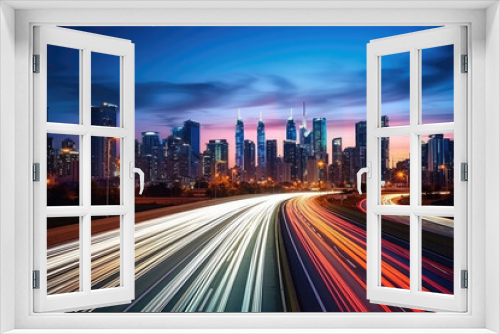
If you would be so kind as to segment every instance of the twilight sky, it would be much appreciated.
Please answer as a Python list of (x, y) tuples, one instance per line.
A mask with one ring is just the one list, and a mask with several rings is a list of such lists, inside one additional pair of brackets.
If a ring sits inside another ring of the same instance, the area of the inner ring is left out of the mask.
[[(256, 142), (256, 127), (260, 111), (266, 126), (266, 139), (278, 139), (280, 143), (285, 138), (285, 123), (291, 108), (298, 128), (302, 121), (302, 102), (306, 102), (308, 125), (311, 130), (313, 117), (326, 117), (328, 126), (328, 151), (331, 152), (331, 138), (343, 137), (343, 147), (354, 146), (354, 123), (366, 119), (366, 45), (370, 40), (427, 29), (429, 27), (79, 27), (74, 29), (132, 40), (136, 48), (136, 138), (140, 140), (142, 131), (159, 131), (163, 139), (171, 133), (171, 128), (191, 118), (201, 123), (201, 149), (211, 139), (227, 139), (230, 144), (230, 163), (234, 164), (234, 130), (239, 107), (245, 124), (245, 138)], [(453, 121), (453, 76), (452, 47), (448, 46), (422, 51), (423, 123)], [(48, 99), (49, 121), (73, 123), (78, 121), (78, 52), (52, 47), (49, 51)], [(408, 53), (382, 57), (382, 111), (390, 117), (390, 126), (407, 124), (409, 105), (409, 58)], [(119, 63), (117, 57), (92, 54), (92, 105), (100, 105), (104, 101), (118, 104), (119, 90), (118, 79)], [(395, 139), (390, 156), (397, 160), (407, 157), (409, 149), (397, 144)]]

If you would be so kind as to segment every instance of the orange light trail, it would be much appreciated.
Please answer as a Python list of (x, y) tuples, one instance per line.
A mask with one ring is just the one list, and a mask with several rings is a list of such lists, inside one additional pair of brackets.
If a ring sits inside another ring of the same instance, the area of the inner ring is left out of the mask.
[[(398, 308), (372, 304), (366, 299), (366, 231), (357, 224), (331, 212), (316, 202), (315, 197), (302, 196), (289, 200), (284, 207), (286, 223), (291, 228), (292, 234), (306, 255), (303, 260), (311, 262), (315, 271), (311, 274), (320, 277), (322, 282), (339, 311), (350, 312), (384, 311), (388, 312), (402, 310)], [(409, 249), (382, 238), (382, 275), (381, 280), (382, 286), (406, 289), (410, 289), (409, 270)], [(423, 267), (442, 277), (453, 276), (453, 270), (427, 258), (423, 258)], [(443, 293), (453, 293), (425, 275), (422, 280), (436, 290)], [(358, 209), (363, 210), (363, 206), (358, 203)]]

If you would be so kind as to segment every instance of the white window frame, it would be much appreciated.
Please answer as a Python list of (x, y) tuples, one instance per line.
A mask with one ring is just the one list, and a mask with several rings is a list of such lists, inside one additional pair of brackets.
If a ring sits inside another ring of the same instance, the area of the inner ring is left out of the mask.
[[(38, 6), (38, 9), (13, 11), (6, 3), (1, 3), (0, 24), (10, 29), (0, 29), (1, 90), (0, 157), (1, 233), (0, 263), (2, 275), (0, 281), (2, 331), (16, 329), (15, 333), (37, 333), (36, 329), (61, 329), (61, 333), (77, 332), (70, 329), (80, 328), (79, 333), (97, 333), (96, 328), (132, 333), (134, 328), (143, 333), (148, 329), (160, 329), (172, 333), (181, 328), (199, 332), (210, 329), (214, 332), (239, 332), (252, 327), (254, 332), (338, 332), (350, 328), (349, 332), (376, 333), (433, 332), (458, 332), (461, 327), (465, 333), (488, 333), (500, 331), (499, 312), (499, 278), (500, 264), (498, 258), (500, 241), (498, 223), (500, 212), (498, 207), (500, 178), (497, 174), (500, 152), (492, 151), (485, 155), (487, 137), (492, 149), (500, 145), (498, 112), (500, 104), (498, 93), (500, 89), (499, 51), (500, 23), (498, 5), (491, 2), (437, 2), (406, 5), (398, 2), (399, 9), (386, 9), (392, 5), (385, 2), (370, 2), (370, 9), (359, 8), (366, 4), (340, 1), (335, 5), (301, 2), (292, 4), (260, 3), (249, 7), (258, 9), (242, 9), (244, 3), (227, 10), (218, 2), (210, 2), (212, 9), (175, 9), (183, 6), (179, 3), (165, 4), (174, 8), (139, 10), (116, 9), (104, 10), (94, 6), (121, 6), (104, 2), (89, 2), (74, 4), (80, 9), (58, 8), (69, 3), (39, 1), (35, 4), (30, 2), (19, 2), (20, 7)], [(401, 314), (164, 314), (36, 314), (32, 313), (31, 267), (32, 241), (31, 234), (33, 211), (25, 209), (32, 207), (31, 159), (32, 118), (30, 62), (33, 24), (83, 25), (364, 25), (402, 25), (428, 25), (466, 24), (469, 29), (469, 44), (470, 68), (468, 102), (468, 132), (472, 134), (468, 143), (470, 156), (469, 223), (469, 240), (468, 244), (470, 279), (468, 293), (469, 307), (467, 313)], [(484, 258), (487, 251), (498, 256), (486, 267)], [(9, 135), (7, 124), (15, 128), (15, 148)], [(8, 185), (16, 191), (14, 200), (5, 199), (12, 193), (3, 186)], [(14, 171), (15, 166), (15, 184), (5, 173)], [(152, 5), (145, 0), (143, 6), (135, 2), (135, 7)], [(15, 30), (15, 52), (14, 47), (12, 30)], [(487, 184), (484, 176), (491, 173)], [(14, 205), (15, 211), (9, 210), (8, 205)], [(487, 212), (484, 202), (491, 204)], [(39, 10), (45, 6), (53, 10)], [(16, 1), (9, 1), (11, 5), (16, 6)], [(15, 227), (10, 223), (15, 218)], [(12, 109), (16, 116), (12, 120)], [(81, 9), (85, 4), (89, 9)]]
[[(130, 303), (135, 297), (134, 252), (135, 214), (134, 201), (135, 192), (133, 179), (134, 157), (135, 118), (134, 105), (134, 44), (127, 40), (78, 31), (58, 27), (34, 26), (34, 53), (39, 56), (39, 73), (33, 74), (34, 94), (34, 148), (34, 162), (39, 164), (39, 175), (40, 181), (33, 184), (34, 216), (34, 249), (33, 268), (39, 272), (39, 288), (34, 290), (34, 312), (65, 311), (85, 309), (103, 306)], [(47, 295), (47, 221), (48, 217), (79, 217), (79, 292)], [(79, 124), (67, 124), (47, 121), (47, 45), (51, 45), (78, 50), (80, 70), (79, 81), (80, 92), (79, 97)], [(47, 133), (78, 136), (80, 156), (79, 206), (47, 206), (47, 166)], [(119, 277), (120, 283), (118, 287), (91, 290), (91, 270), (91, 216), (103, 216), (114, 215), (120, 219), (119, 236)], [(120, 123), (115, 127), (109, 127), (92, 125), (91, 116), (91, 72), (93, 52), (119, 57), (119, 105)], [(120, 150), (120, 205), (91, 205), (91, 138), (95, 137), (117, 138), (121, 141)]]
[[(461, 73), (461, 56), (467, 54), (466, 27), (457, 25), (432, 29), (370, 41), (367, 48), (367, 163), (370, 168), (367, 185), (367, 297), (373, 303), (414, 308), (425, 310), (443, 310), (463, 312), (467, 309), (467, 290), (461, 288), (461, 270), (467, 270), (467, 238), (466, 234), (467, 222), (467, 182), (461, 180), (459, 175), (461, 163), (467, 163), (467, 144), (466, 118), (467, 96), (467, 73)], [(434, 215), (454, 218), (453, 238), (454, 242), (453, 251), (453, 279), (454, 293), (450, 295), (422, 291), (422, 250), (421, 217)], [(422, 50), (447, 45), (453, 45), (453, 57), (454, 121), (445, 123), (422, 124)], [(454, 206), (424, 206), (421, 202), (422, 173), (421, 143), (420, 135), (443, 134), (454, 133), (454, 169), (456, 173), (454, 180)], [(383, 287), (381, 283), (382, 269), (381, 224), (383, 215), (400, 215), (409, 217), (409, 245), (410, 289), (404, 289)], [(396, 137), (405, 136), (410, 142), (410, 205), (382, 205), (381, 200), (380, 140), (384, 137)], [(408, 125), (381, 127), (382, 107), (382, 56), (409, 52), (409, 79), (410, 89)]]

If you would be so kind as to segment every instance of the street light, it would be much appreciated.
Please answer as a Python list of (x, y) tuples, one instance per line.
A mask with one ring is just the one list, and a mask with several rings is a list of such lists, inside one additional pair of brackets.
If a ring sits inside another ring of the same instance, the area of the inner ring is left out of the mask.
[(409, 185), (408, 179), (408, 175), (403, 172), (404, 171), (399, 171), (397, 174), (398, 178), (403, 179), (406, 181), (406, 187), (410, 186)]
[(439, 169), (441, 169), (443, 171), (444, 175), (444, 182), (445, 189), (448, 189), (448, 166), (445, 164), (441, 164), (440, 166), (439, 164)]
[(219, 173), (217, 173), (215, 174), (214, 183), (215, 199), (217, 198), (217, 178), (219, 177)]

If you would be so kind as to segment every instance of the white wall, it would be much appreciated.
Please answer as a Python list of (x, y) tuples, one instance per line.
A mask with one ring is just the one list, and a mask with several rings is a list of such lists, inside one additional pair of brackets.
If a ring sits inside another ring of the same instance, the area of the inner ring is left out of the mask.
[(486, 153), (486, 173), (488, 181), (485, 188), (486, 194), (486, 219), (494, 223), (486, 225), (486, 242), (490, 250), (494, 250), (490, 254), (486, 254), (486, 283), (489, 288), (486, 294), (486, 328), (500, 333), (500, 307), (499, 303), (500, 297), (500, 246), (498, 242), (500, 233), (500, 198), (499, 194), (500, 184), (500, 95), (500, 5), (497, 3), (487, 8), (486, 19), (486, 99), (486, 136), (489, 141), (485, 143)]
[[(15, 91), (13, 82), (15, 66), (15, 11), (9, 6), (4, 3), (0, 3), (0, 122), (0, 253), (7, 253), (11, 254), (14, 247), (15, 219), (14, 190), (15, 190), (14, 175), (15, 151), (14, 146), (15, 110), (14, 99)], [(6, 258), (2, 256), (0, 262), (0, 333), (14, 328), (14, 301), (14, 289), (15, 285), (14, 276), (14, 257), (10, 256)]]
[[(472, 58), (474, 95), (470, 131), (474, 139), (473, 168), (470, 173), (474, 183), (471, 199), (474, 204), (472, 237), (475, 241), (472, 253), (481, 255), (481, 260), (471, 262), (471, 279), (481, 283), (471, 296), (474, 313), (474, 327), (483, 327), (486, 313), (488, 327), (500, 333), (499, 306), (500, 294), (499, 279), (500, 275), (499, 238), (500, 204), (500, 177), (499, 173), (500, 159), (500, 118), (499, 114), (500, 100), (500, 37), (499, 8), (496, 4), (488, 9), (488, 19), (484, 20), (484, 10), (459, 11), (455, 10), (438, 11), (412, 10), (399, 11), (383, 10), (348, 11), (336, 10), (254, 10), (241, 11), (219, 10), (188, 10), (146, 11), (102, 10), (98, 11), (80, 10), (17, 11), (16, 21), (17, 25), (17, 81), (4, 83), (0, 80), (0, 219), (0, 252), (5, 253), (6, 248), (12, 243), (15, 224), (17, 245), (16, 254), (28, 254), (30, 249), (29, 228), (32, 219), (27, 208), (30, 199), (25, 196), (30, 193), (30, 121), (31, 114), (29, 102), (30, 22), (78, 22), (83, 25), (104, 22), (126, 25), (149, 23), (234, 25), (249, 22), (253, 24), (281, 24), (336, 23), (341, 25), (356, 22), (382, 22), (405, 23), (417, 20), (421, 22), (473, 23), (472, 36), (474, 51)], [(41, 317), (28, 323), (27, 309), (31, 308), (29, 283), (31, 266), (25, 258), (18, 258), (16, 288), (13, 283), (13, 262), (0, 262), (0, 308), (2, 328), (12, 326), (12, 311), (15, 305), (18, 310), (16, 314), (18, 327), (33, 327), (37, 326), (65, 328), (68, 322), (54, 322), (52, 317)], [(235, 324), (239, 327), (263, 327), (266, 315), (232, 315), (228, 317), (193, 315), (186, 318), (181, 315), (171, 314), (167, 325), (164, 319), (151, 318), (152, 327), (182, 328), (189, 321), (191, 326), (218, 328)], [(4, 37), (13, 25), (13, 11), (2, 5), (0, 16), (2, 50), (0, 54), (2, 77), (5, 78), (3, 70), (12, 71), (12, 40), (4, 44)], [(308, 323), (303, 316), (272, 315), (276, 326), (295, 326), (300, 329)], [(14, 83), (16, 87), (16, 170), (18, 183), (14, 184), (10, 175), (13, 169), (14, 153), (8, 149), (13, 147), (14, 138), (13, 107)], [(365, 328), (374, 323), (377, 327), (391, 326), (383, 315), (378, 315), (357, 324), (358, 328)], [(329, 328), (339, 326), (340, 314), (335, 324), (328, 316), (315, 316), (313, 325), (318, 328)], [(449, 316), (445, 321), (451, 327), (471, 325), (466, 317)], [(97, 327), (99, 322), (89, 322), (87, 317), (69, 320), (76, 326), (87, 327)], [(129, 324), (135, 320), (133, 314), (114, 322), (114, 326), (133, 328)], [(484, 235), (496, 252), (484, 259)], [(13, 188), (16, 196), (16, 220), (14, 225), (13, 201)], [(484, 53), (484, 32), (487, 28), (487, 57)], [(342, 323), (352, 326), (352, 319), (345, 316)], [(11, 294), (17, 289), (16, 306)], [(418, 325), (427, 328), (432, 320)], [(485, 230), (485, 220), (493, 223)], [(485, 262), (488, 274), (482, 276)], [(485, 129), (491, 137), (485, 141)], [(484, 196), (485, 192), (490, 195), (485, 204)], [(485, 69), (483, 61), (486, 57), (488, 63)], [(485, 295), (488, 307), (484, 303)]]

